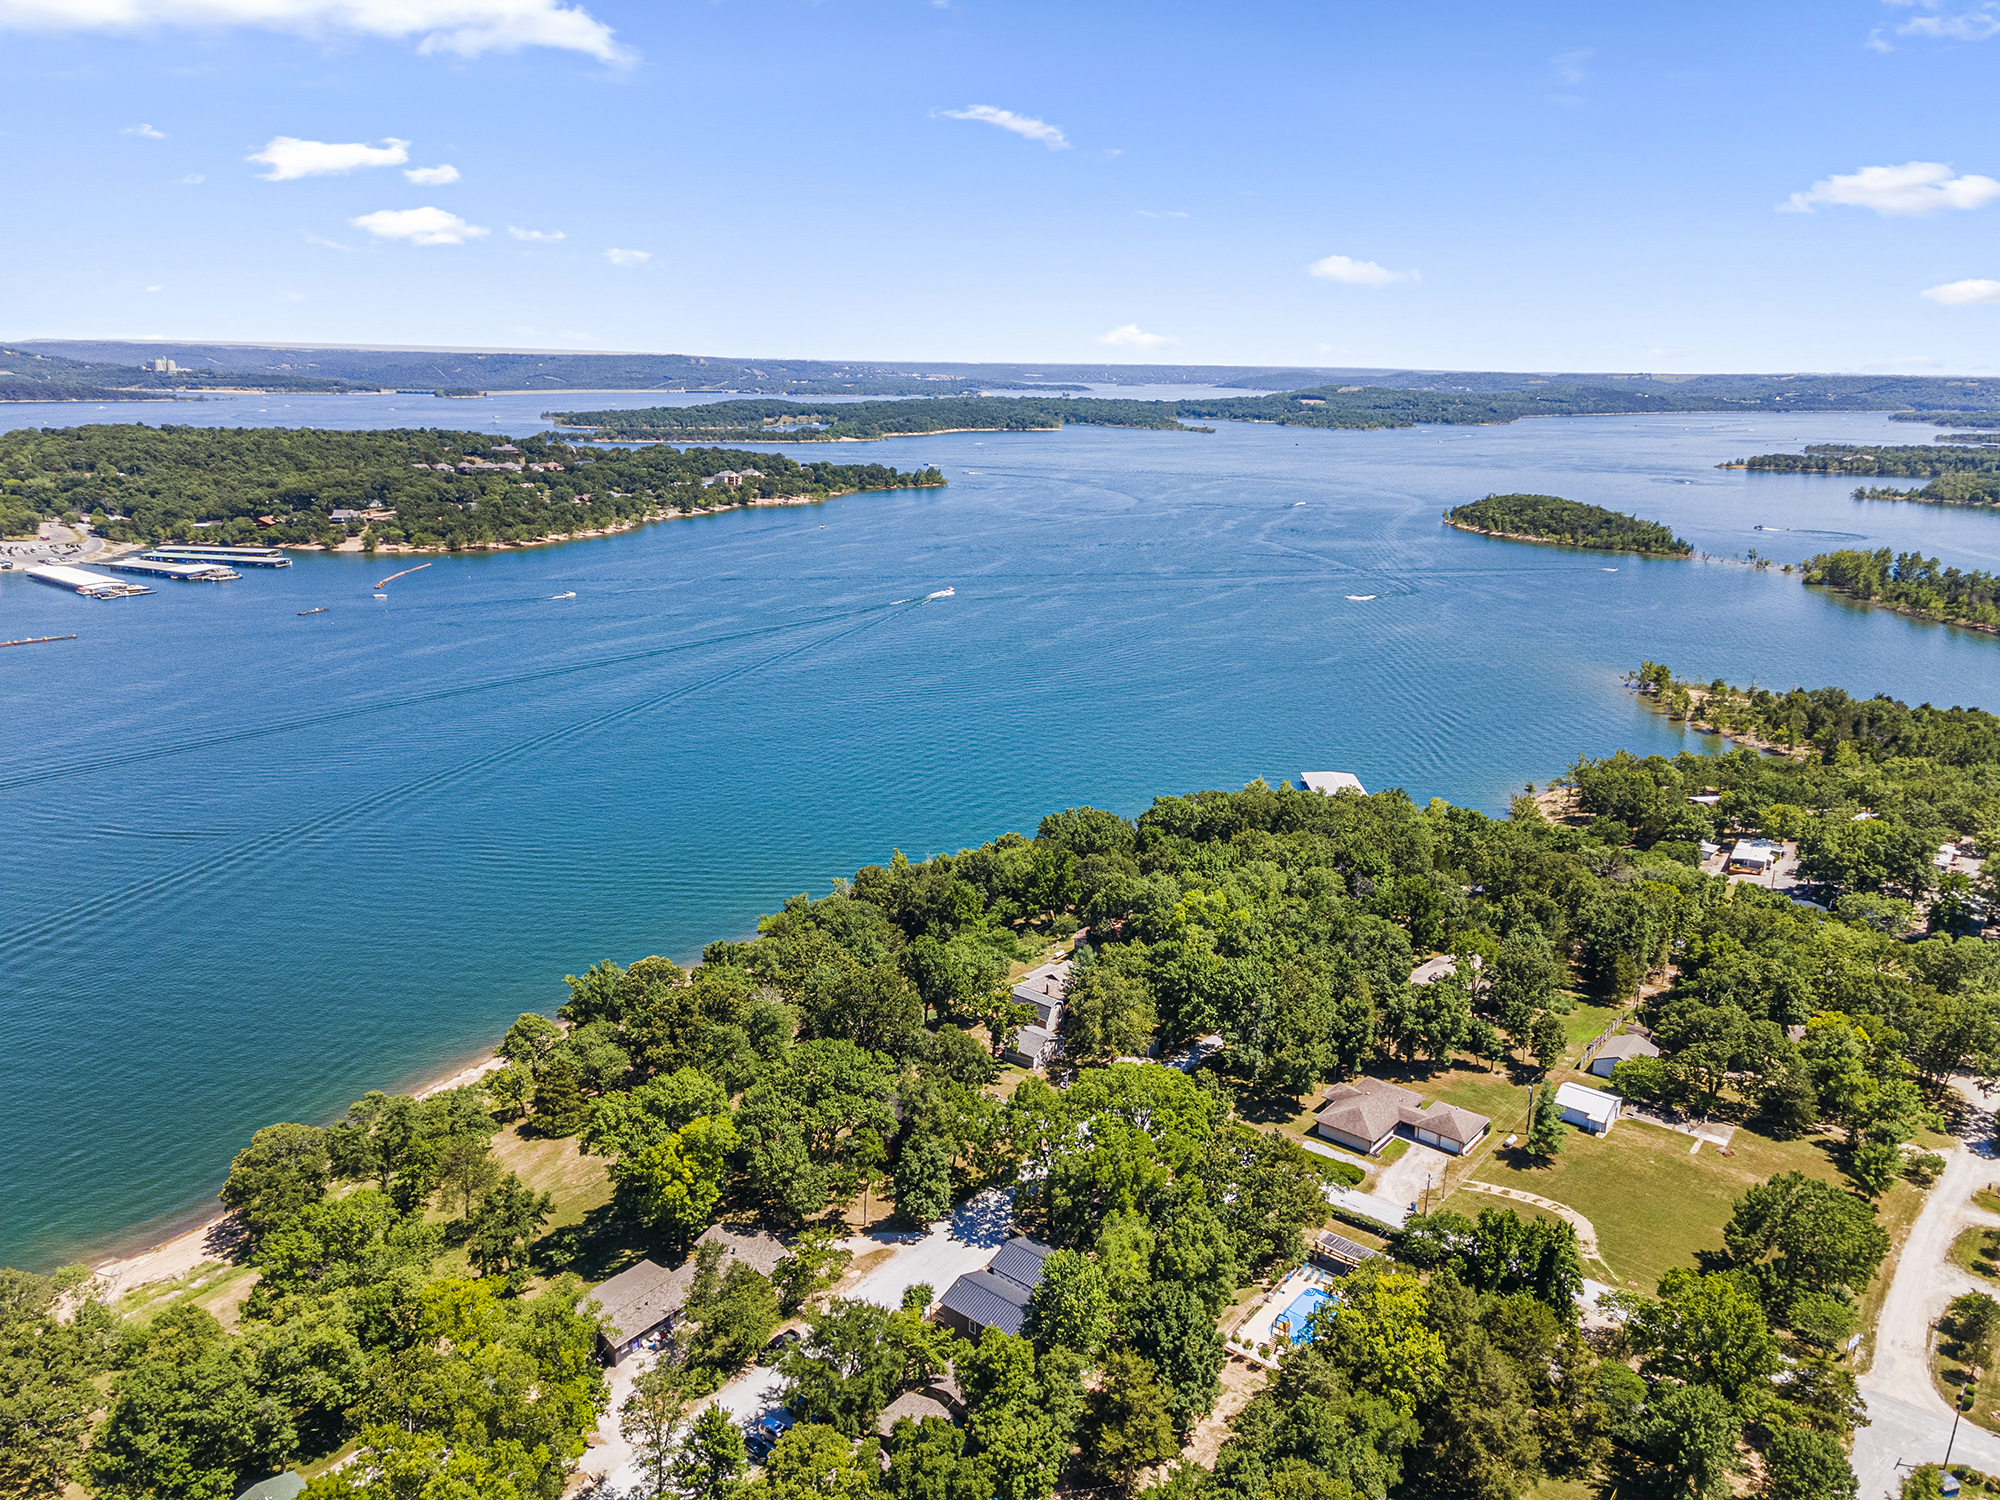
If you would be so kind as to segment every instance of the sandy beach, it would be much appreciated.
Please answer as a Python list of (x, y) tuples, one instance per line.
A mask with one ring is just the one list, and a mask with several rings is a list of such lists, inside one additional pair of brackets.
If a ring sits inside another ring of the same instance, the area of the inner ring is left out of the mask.
[[(116, 1256), (90, 1263), (101, 1298), (113, 1302), (137, 1288), (181, 1277), (205, 1262), (226, 1262), (233, 1256), (243, 1234), (240, 1214), (222, 1211), (199, 1224), (125, 1257)], [(472, 1083), (506, 1066), (506, 1060), (495, 1055), (470, 1064), (412, 1091), (417, 1099)]]

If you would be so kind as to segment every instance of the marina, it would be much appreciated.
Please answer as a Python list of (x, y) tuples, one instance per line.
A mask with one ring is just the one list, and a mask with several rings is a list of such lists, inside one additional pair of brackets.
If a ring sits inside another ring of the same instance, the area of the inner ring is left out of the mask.
[(143, 585), (78, 568), (57, 564), (44, 564), (27, 569), (27, 576), (35, 581), (66, 589), (83, 596), (101, 599), (129, 597), (153, 593), (153, 589)]
[(105, 562), (102, 566), (120, 572), (165, 578), (183, 582), (217, 582), (238, 579), (243, 575), (224, 563), (171, 561), (139, 557)]
[(214, 563), (237, 567), (286, 568), (293, 565), (293, 560), (276, 547), (243, 547), (165, 544), (147, 549), (141, 556), (148, 561), (191, 563)]

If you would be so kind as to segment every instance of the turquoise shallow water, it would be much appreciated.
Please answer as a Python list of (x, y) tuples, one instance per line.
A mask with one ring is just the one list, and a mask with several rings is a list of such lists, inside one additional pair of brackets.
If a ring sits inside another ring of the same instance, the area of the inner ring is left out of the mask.
[[(1583, 752), (1674, 750), (1691, 741), (1637, 707), (1618, 679), (1645, 656), (1690, 673), (1993, 706), (2000, 698), (2000, 641), (1846, 607), (1747, 567), (1596, 556), (1488, 541), (1439, 526), (1443, 507), (1487, 492), (1534, 488), (1663, 519), (1710, 553), (1759, 549), (1789, 560), (1832, 545), (1918, 547), (1964, 566), (2000, 567), (2000, 517), (1850, 501), (1840, 480), (1715, 471), (1716, 461), (1811, 441), (1913, 437), (1881, 416), (1548, 419), (1492, 429), (1343, 433), (1233, 425), (1209, 436), (1094, 430), (913, 439), (841, 451), (907, 468), (937, 462), (951, 487), (663, 523), (632, 534), (512, 554), (448, 558), (370, 599), (382, 562), (305, 554), (288, 570), (99, 604), (0, 574), (0, 638), (80, 632), (79, 641), (0, 652), (0, 1017), (12, 1042), (0, 1057), (9, 1128), (0, 1184), (0, 1261), (42, 1267), (158, 1229), (210, 1201), (233, 1152), (264, 1122), (326, 1119), (367, 1088), (414, 1084), (487, 1047), (517, 1011), (559, 1003), (562, 977), (601, 957), (693, 956), (709, 938), (747, 933), (760, 912), (900, 847), (914, 858), (1032, 825), (1044, 810), (1087, 802), (1136, 814), (1154, 794), (1332, 769), (1493, 810)], [(175, 420), (537, 426), (526, 396), (459, 411), (385, 412), (391, 397), (175, 410)], [(126, 419), (69, 407), (7, 414), (15, 422)]]

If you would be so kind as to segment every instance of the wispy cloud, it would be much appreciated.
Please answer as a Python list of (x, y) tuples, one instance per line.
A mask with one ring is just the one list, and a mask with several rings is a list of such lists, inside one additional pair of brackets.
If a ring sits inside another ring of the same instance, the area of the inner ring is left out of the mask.
[(199, 185), (205, 181), (205, 175), (200, 173), (191, 173), (178, 180), (180, 185)]
[(616, 247), (607, 249), (603, 252), (606, 259), (616, 266), (634, 266), (644, 264), (652, 258), (652, 251)]
[(1308, 275), (1349, 285), (1380, 286), (1404, 280), (1421, 281), (1420, 273), (1414, 270), (1393, 271), (1371, 261), (1359, 260), (1343, 255), (1329, 255), (1306, 267)]
[[(156, 129), (150, 124), (143, 123), (121, 129), (120, 134), (156, 140), (163, 140), (167, 138), (166, 134)], [(0, 6), (4, 6), (4, 0), (0, 0)]]
[(1189, 213), (1185, 211), (1152, 211), (1140, 209), (1134, 211), (1139, 216), (1151, 218), (1186, 219), (1190, 217)]
[(302, 231), (303, 237), (307, 243), (317, 246), (351, 254), (353, 247), (326, 238), (310, 231)]
[(943, 114), (949, 118), (987, 123), (1030, 140), (1043, 143), (1051, 150), (1070, 150), (1071, 144), (1060, 127), (1042, 120), (985, 104), (974, 104), (960, 110), (943, 110)]
[(1933, 39), (1978, 42), (2000, 35), (2000, 0), (1989, 0), (1964, 8), (1952, 8), (1942, 0), (1885, 0), (1892, 8), (1916, 11), (1910, 18), (1895, 28), (1898, 35)]
[(1838, 174), (1817, 182), (1807, 191), (1794, 193), (1777, 208), (1782, 212), (1810, 213), (1820, 203), (1868, 208), (1884, 216), (1921, 216), (1948, 209), (1973, 210), (2000, 196), (2000, 181), (1976, 174), (1954, 175), (1952, 167), (1942, 163), (1914, 161), (1898, 166), (1869, 166), (1851, 174)]
[(413, 184), (422, 185), (443, 185), (458, 182), (461, 176), (457, 168), (450, 164), (441, 164), (433, 167), (406, 168), (403, 175)]
[(164, 290), (164, 286), (160, 284), (147, 285), (144, 289), (146, 293), (157, 293)]
[(1872, 28), (1862, 45), (1864, 49), (1883, 54), (1891, 53), (1895, 50), (1893, 46), (1884, 36), (1881, 28)]
[(1595, 53), (1593, 48), (1577, 48), (1561, 52), (1549, 58), (1549, 65), (1557, 80), (1572, 87), (1580, 85), (1586, 80), (1586, 65)]
[(1112, 346), (1139, 349), (1154, 349), (1170, 346), (1178, 341), (1168, 336), (1143, 331), (1136, 323), (1128, 323), (1097, 336), (1096, 342)]
[(2000, 303), (2000, 280), (1984, 279), (1966, 279), (1925, 289), (1919, 295), (1942, 305), (1957, 306), (1991, 304)]
[(265, 181), (295, 180), (311, 176), (346, 174), (358, 169), (399, 165), (407, 161), (409, 141), (389, 137), (379, 147), (358, 143), (328, 143), (278, 135), (260, 151), (245, 158), (248, 162), (266, 165), (271, 169), (258, 175)]
[(145, 33), (164, 27), (249, 27), (311, 37), (338, 34), (416, 42), (419, 53), (448, 53), (466, 57), (538, 47), (580, 52), (607, 63), (627, 62), (630, 54), (615, 41), (612, 29), (582, 7), (557, 0), (82, 0), (0, 0), (0, 29), (43, 32)]
[(488, 236), (490, 229), (470, 224), (459, 216), (431, 206), (404, 210), (383, 210), (350, 219), (351, 225), (379, 238), (407, 240), (416, 245), (453, 245)]
[(559, 241), (567, 238), (564, 231), (545, 231), (509, 226), (508, 232), (511, 237), (521, 241)]

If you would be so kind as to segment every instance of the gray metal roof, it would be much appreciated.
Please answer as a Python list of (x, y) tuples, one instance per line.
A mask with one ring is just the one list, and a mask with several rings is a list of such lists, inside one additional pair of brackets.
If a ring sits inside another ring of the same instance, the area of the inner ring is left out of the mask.
[(1054, 1251), (1052, 1247), (1023, 1236), (1016, 1236), (1004, 1242), (987, 1269), (1019, 1283), (1031, 1293), (1041, 1278), (1044, 1260)]
[(237, 1500), (293, 1500), (306, 1488), (304, 1479), (296, 1472), (286, 1471), (251, 1486), (240, 1493)]
[(959, 1314), (978, 1327), (998, 1327), (1009, 1335), (1018, 1335), (1024, 1322), (1032, 1289), (987, 1269), (964, 1274), (955, 1281), (942, 1300), (941, 1307)]

